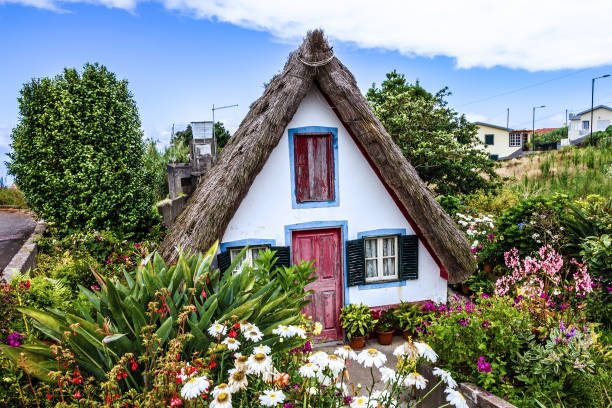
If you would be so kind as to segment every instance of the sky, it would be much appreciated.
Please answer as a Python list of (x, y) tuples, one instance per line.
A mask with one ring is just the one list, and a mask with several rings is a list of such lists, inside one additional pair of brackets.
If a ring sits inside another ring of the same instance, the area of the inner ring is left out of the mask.
[[(612, 72), (612, 34), (608, 20), (612, 12), (612, 0), (559, 1), (531, 0), (495, 1), (481, 0), (422, 2), (407, 1), (319, 0), (284, 2), (259, 0), (0, 0), (0, 177), (7, 177), (4, 162), (9, 159), (11, 129), (19, 122), (17, 97), (23, 84), (33, 78), (56, 76), (66, 67), (81, 69), (86, 62), (99, 62), (128, 82), (139, 109), (144, 135), (167, 145), (173, 123), (178, 131), (191, 121), (212, 120), (211, 106), (239, 105), (216, 112), (214, 117), (234, 132), (248, 111), (249, 105), (263, 93), (265, 83), (283, 67), (289, 53), (296, 48), (309, 28), (324, 28), (336, 56), (351, 70), (364, 94), (373, 83), (379, 84), (394, 69), (433, 93), (446, 85), (453, 94), (448, 98), (449, 105), (470, 119), (506, 126), (506, 110), (510, 108), (510, 128), (532, 128), (532, 106), (547, 105), (536, 113), (536, 128), (563, 126), (566, 109), (574, 113), (591, 107), (591, 79)], [(612, 105), (612, 77), (596, 81), (595, 104)], [(590, 9), (598, 12), (583, 14)]]

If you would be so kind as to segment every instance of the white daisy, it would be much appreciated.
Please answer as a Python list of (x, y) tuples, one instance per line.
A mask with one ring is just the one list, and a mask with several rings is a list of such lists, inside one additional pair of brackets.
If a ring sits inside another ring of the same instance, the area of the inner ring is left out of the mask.
[(368, 406), (368, 398), (364, 396), (360, 396), (354, 398), (350, 405), (350, 408), (367, 408)]
[(366, 349), (359, 353), (357, 357), (357, 361), (365, 367), (369, 367), (376, 366), (377, 368), (383, 366), (387, 359), (385, 355), (379, 351), (373, 348)]
[(425, 379), (422, 375), (417, 372), (412, 372), (405, 378), (404, 383), (407, 386), (415, 386), (417, 390), (418, 389), (423, 389), (426, 387), (427, 379)]
[(293, 337), (295, 333), (293, 329), (294, 326), (290, 326), (280, 325), (275, 329), (274, 328), (273, 333), (281, 337), (282, 338), (286, 338)]
[(405, 342), (405, 343), (395, 348), (393, 355), (397, 357), (404, 357), (410, 360), (414, 360), (419, 354), (418, 350), (412, 342)]
[(384, 382), (388, 382), (393, 380), (396, 374), (394, 370), (385, 366), (383, 366), (379, 368), (381, 375), (381, 380)]
[(304, 329), (304, 328), (296, 326), (290, 326), (294, 328), (293, 329), (294, 335), (303, 339), (306, 339), (306, 332)]
[(262, 353), (257, 353), (252, 355), (248, 358), (247, 365), (247, 373), (250, 374), (261, 375), (271, 370), (272, 364), (270, 357)]
[(256, 328), (253, 324), (246, 322), (240, 324), (240, 331), (243, 333), (245, 333), (253, 329), (254, 328)]
[(346, 360), (350, 358), (351, 359), (356, 360), (357, 358), (357, 354), (350, 346), (346, 345), (345, 346), (337, 348), (333, 353), (341, 357)]
[(275, 406), (280, 403), (281, 403), (285, 400), (285, 396), (283, 392), (279, 390), (268, 390), (264, 391), (264, 394), (259, 396), (260, 403), (264, 406)]
[(451, 388), (446, 388), (445, 391), (448, 395), (447, 395), (446, 399), (449, 403), (457, 408), (468, 408), (468, 405), (465, 399), (461, 393)]
[(337, 375), (338, 374), (344, 369), (345, 365), (345, 363), (343, 359), (334, 354), (329, 354), (328, 357), (327, 365), (332, 372)]
[(228, 385), (234, 393), (239, 391), (245, 389), (248, 384), (247, 377), (245, 371), (236, 369), (228, 370), (229, 377), (228, 381)]
[(448, 387), (453, 388), (455, 388), (457, 385), (456, 381), (452, 378), (451, 374), (447, 371), (437, 367), (436, 366), (433, 370), (433, 374), (440, 377)]
[(420, 356), (433, 363), (437, 362), (437, 357), (438, 357), (435, 351), (427, 344), (426, 343), (414, 342), (414, 344), (418, 350)]
[(214, 398), (211, 402), (210, 407), (211, 408), (231, 408), (232, 406), (231, 398), (231, 394), (223, 392), (222, 392), (217, 395)]
[(344, 382), (336, 382), (335, 384), (336, 388), (344, 394), (347, 394), (348, 392), (348, 388), (346, 383)]
[(217, 323), (214, 324), (208, 328), (208, 332), (211, 337), (216, 338), (222, 335), (225, 335), (227, 329), (224, 325)]
[(299, 368), (299, 374), (304, 377), (309, 378), (314, 378), (316, 374), (319, 369), (314, 363), (309, 362)]
[(327, 386), (325, 387), (330, 386), (332, 381), (330, 377), (324, 374), (325, 373), (321, 370), (319, 370), (316, 375), (318, 381), (320, 385)]
[(180, 382), (184, 382), (189, 378), (197, 374), (197, 370), (193, 370), (190, 365), (191, 364), (187, 363), (186, 368), (181, 368), (180, 372), (181, 373), (176, 376), (182, 381)]
[(327, 353), (326, 353), (322, 351), (318, 351), (310, 356), (308, 360), (313, 363), (317, 365), (322, 369), (323, 369), (327, 366), (329, 358), (328, 357)]
[(238, 353), (234, 361), (234, 365), (237, 370), (246, 370), (247, 366), (248, 358), (247, 356), (239, 355), (241, 353)]
[(188, 380), (184, 385), (181, 390), (181, 396), (187, 400), (192, 399), (197, 397), (208, 388), (210, 384), (206, 377), (202, 376), (203, 377), (193, 377)]
[(319, 393), (319, 391), (316, 387), (312, 386), (314, 387), (309, 387), (308, 389), (308, 393), (312, 395), (315, 395)]
[(271, 354), (271, 350), (269, 346), (265, 345), (259, 345), (253, 349), (253, 354), (260, 353), (267, 355)]
[(234, 351), (239, 349), (240, 343), (238, 340), (233, 339), (235, 338), (232, 338), (229, 337), (222, 341), (222, 344), (226, 345), (229, 350)]
[(255, 342), (261, 341), (262, 337), (263, 339), (263, 334), (257, 327), (253, 326), (249, 330), (243, 333), (244, 337), (249, 340)]
[(216, 397), (217, 396), (222, 393), (224, 393), (231, 394), (231, 390), (227, 383), (221, 383), (215, 387), (212, 392), (212, 395)]
[(313, 329), (313, 333), (316, 337), (317, 336), (322, 333), (323, 328), (322, 324), (319, 322), (315, 322)]

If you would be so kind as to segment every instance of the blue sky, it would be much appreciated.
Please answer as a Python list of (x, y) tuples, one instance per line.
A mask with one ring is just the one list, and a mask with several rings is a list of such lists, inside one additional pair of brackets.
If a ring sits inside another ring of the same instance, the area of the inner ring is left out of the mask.
[[(431, 92), (447, 85), (454, 94), (448, 99), (451, 105), (470, 118), (505, 125), (506, 108), (510, 108), (510, 127), (531, 128), (531, 106), (545, 104), (548, 108), (538, 111), (535, 127), (558, 127), (564, 123), (565, 108), (575, 112), (589, 107), (591, 78), (612, 72), (612, 31), (605, 29), (598, 33), (594, 24), (571, 30), (555, 21), (569, 17), (563, 14), (547, 16), (554, 22), (546, 26), (536, 8), (534, 18), (540, 18), (539, 28), (531, 30), (529, 20), (513, 25), (521, 35), (514, 36), (511, 30), (478, 26), (487, 13), (501, 13), (505, 10), (481, 10), (483, 6), (470, 13), (458, 15), (449, 12), (441, 17), (438, 10), (422, 9), (422, 18), (406, 18), (405, 22), (373, 17), (366, 7), (354, 7), (351, 15), (344, 18), (342, 10), (332, 6), (328, 17), (299, 8), (319, 0), (302, 3), (294, 10), (280, 10), (266, 1), (232, 0), (225, 2), (210, 2), (195, 0), (165, 0), (141, 2), (137, 0), (99, 0), (60, 2), (53, 0), (0, 0), (0, 51), (3, 58), (0, 69), (0, 177), (7, 176), (4, 164), (9, 147), (11, 130), (18, 122), (17, 99), (21, 85), (32, 77), (55, 76), (65, 67), (82, 67), (85, 62), (100, 62), (129, 82), (138, 106), (145, 135), (166, 144), (173, 122), (179, 130), (192, 120), (211, 120), (211, 106), (238, 103), (240, 107), (217, 112), (215, 116), (234, 132), (252, 102), (261, 95), (264, 83), (282, 68), (289, 52), (295, 48), (308, 28), (320, 26), (328, 33), (336, 55), (353, 73), (364, 93), (373, 82), (380, 83), (388, 72), (396, 68), (412, 82), (417, 79)], [(595, 104), (612, 104), (612, 82), (612, 78), (597, 81)], [(430, 15), (440, 19), (419, 27)], [(601, 2), (599, 7), (609, 8), (609, 2)]]

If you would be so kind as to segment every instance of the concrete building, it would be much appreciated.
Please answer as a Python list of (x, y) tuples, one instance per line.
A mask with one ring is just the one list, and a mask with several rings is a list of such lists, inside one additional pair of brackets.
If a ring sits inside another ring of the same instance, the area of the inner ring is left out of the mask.
[(593, 133), (606, 130), (606, 128), (612, 124), (612, 108), (604, 105), (599, 105), (594, 107), (593, 112), (593, 123), (591, 124), (591, 108), (578, 113), (569, 115), (569, 119), (568, 140), (562, 141), (562, 144), (575, 144), (580, 142), (586, 138), (591, 132), (591, 125), (593, 128)]

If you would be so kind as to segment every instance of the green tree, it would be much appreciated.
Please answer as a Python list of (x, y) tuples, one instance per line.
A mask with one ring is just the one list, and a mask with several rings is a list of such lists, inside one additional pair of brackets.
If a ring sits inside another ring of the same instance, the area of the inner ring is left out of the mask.
[(163, 148), (163, 150), (158, 150), (157, 145), (158, 141), (148, 140), (147, 143), (144, 158), (145, 173), (148, 177), (147, 184), (153, 186), (155, 198), (157, 202), (167, 197), (169, 191), (167, 179), (168, 174), (167, 169), (168, 163), (173, 162), (182, 163), (189, 162), (189, 146), (185, 144), (184, 139), (180, 138), (174, 138), (171, 142), (172, 144)]
[(152, 188), (147, 184), (143, 164), (144, 143), (136, 104), (125, 80), (120, 80), (103, 65), (87, 63), (80, 75), (76, 69), (68, 69), (54, 78), (33, 79), (22, 87), (18, 100), (20, 119), (12, 134), (12, 152), (7, 167), (24, 193), (30, 207), (45, 220), (55, 222), (59, 230), (64, 233), (81, 229), (109, 229), (127, 237), (150, 226), (158, 217), (153, 206)]
[(226, 145), (229, 140), (231, 136), (228, 130), (224, 127), (223, 123), (219, 122), (215, 122), (214, 127), (215, 139), (216, 137), (217, 143), (217, 151), (219, 151)]
[(187, 146), (189, 146), (191, 141), (193, 137), (192, 129), (191, 124), (187, 125), (186, 129), (182, 131), (177, 131), (174, 136), (172, 141), (178, 140), (182, 139), (183, 143)]
[(449, 107), (445, 99), (451, 94), (446, 87), (433, 94), (421, 87), (418, 81), (413, 85), (406, 82), (405, 76), (394, 71), (386, 75), (387, 78), (378, 89), (374, 83), (367, 93), (366, 97), (374, 112), (408, 160), (415, 168), (421, 177), (436, 194), (463, 194), (481, 190), (490, 190), (496, 186), (498, 177), (495, 172), (496, 164), (488, 158), (488, 153), (481, 149), (482, 144), (476, 135), (477, 127)]

